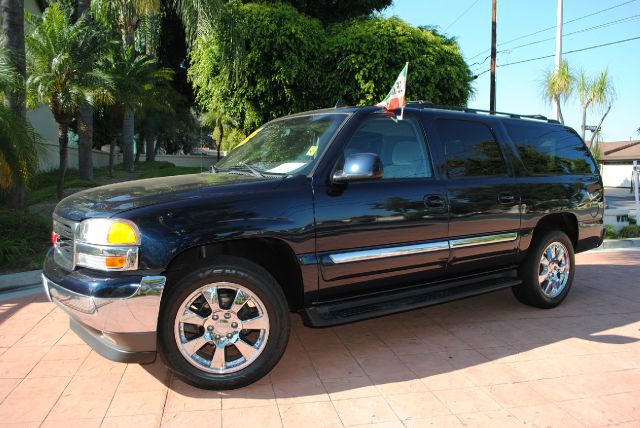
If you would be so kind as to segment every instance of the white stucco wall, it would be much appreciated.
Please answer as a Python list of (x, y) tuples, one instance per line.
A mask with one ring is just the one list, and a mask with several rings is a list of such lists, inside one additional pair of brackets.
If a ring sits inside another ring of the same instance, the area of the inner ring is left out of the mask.
[[(59, 147), (57, 143), (45, 142), (43, 150), (39, 155), (39, 167), (40, 171), (50, 171), (59, 167)], [(109, 153), (93, 150), (93, 161), (94, 167), (103, 167), (108, 166), (109, 158)], [(68, 147), (68, 169), (78, 169), (78, 149), (75, 147)], [(118, 156), (116, 163), (122, 163), (121, 156)]]
[(604, 164), (601, 171), (605, 188), (606, 187), (624, 187), (629, 188), (631, 184), (632, 168), (632, 163), (630, 162), (627, 164)]

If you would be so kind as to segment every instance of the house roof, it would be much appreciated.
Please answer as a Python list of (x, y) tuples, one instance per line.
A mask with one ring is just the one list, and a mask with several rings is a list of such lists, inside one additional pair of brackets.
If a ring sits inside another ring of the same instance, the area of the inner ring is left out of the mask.
[(601, 159), (604, 161), (631, 161), (636, 160), (640, 161), (640, 140), (632, 140), (628, 141), (604, 142), (601, 145), (603, 154)]

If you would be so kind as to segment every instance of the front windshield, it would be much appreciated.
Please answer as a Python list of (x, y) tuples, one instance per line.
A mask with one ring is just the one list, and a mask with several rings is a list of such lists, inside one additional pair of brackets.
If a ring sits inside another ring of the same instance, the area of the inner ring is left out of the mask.
[(234, 172), (246, 170), (250, 173), (265, 175), (280, 175), (303, 174), (309, 171), (313, 166), (340, 125), (349, 116), (344, 113), (331, 113), (298, 116), (277, 120), (264, 125), (215, 165), (215, 171)]

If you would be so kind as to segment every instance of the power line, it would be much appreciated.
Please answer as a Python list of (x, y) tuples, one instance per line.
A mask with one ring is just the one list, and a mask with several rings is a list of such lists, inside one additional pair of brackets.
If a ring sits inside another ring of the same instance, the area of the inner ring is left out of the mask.
[[(562, 53), (564, 55), (590, 50), (602, 47), (618, 44), (631, 41), (640, 39), (640, 35), (636, 37), (634, 37), (616, 41), (601, 44), (573, 50)], [(530, 62), (553, 57), (556, 55), (554, 54), (548, 55), (532, 58), (501, 64), (497, 64), (496, 67), (504, 67), (523, 63)], [(490, 68), (480, 73), (475, 76), (476, 78), (490, 71)]]
[[(635, 21), (640, 18), (640, 14), (638, 14), (601, 24), (594, 26), (588, 27), (565, 34), (563, 38), (573, 35), (595, 30), (615, 25), (622, 24)], [(516, 46), (512, 48), (508, 49), (499, 50), (498, 53), (512, 52), (517, 49), (553, 40), (555, 40), (555, 36)], [(473, 67), (477, 68), (486, 62), (490, 55), (487, 56), (481, 61), (469, 65), (469, 67)]]
[(450, 24), (442, 31), (445, 32), (462, 18), (468, 12), (477, 4), (479, 0), (476, 0), (467, 8)]
[[(565, 34), (562, 38), (569, 36), (586, 32), (595, 30), (614, 25), (630, 22), (637, 20), (640, 16), (639, 14), (616, 20), (612, 21), (572, 32)], [(517, 49), (541, 43), (552, 40), (555, 40), (555, 37), (548, 38), (516, 46), (512, 48), (506, 49), (500, 52), (510, 51), (509, 52)]]
[[(567, 24), (571, 23), (594, 16), (608, 11), (634, 2), (639, 0), (629, 0), (622, 3), (581, 16), (568, 21), (564, 21), (563, 24)], [(498, 46), (500, 46), (511, 43), (515, 41), (548, 31), (557, 27), (554, 25), (549, 27), (527, 34), (523, 35), (507, 41), (499, 43)], [(485, 53), (489, 51), (486, 49), (467, 59), (470, 61)]]

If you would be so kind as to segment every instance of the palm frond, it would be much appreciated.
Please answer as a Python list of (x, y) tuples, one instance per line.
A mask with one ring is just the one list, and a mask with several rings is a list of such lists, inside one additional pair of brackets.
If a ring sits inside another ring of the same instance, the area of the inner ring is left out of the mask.
[(23, 117), (0, 105), (0, 190), (5, 191), (10, 189), (19, 183), (28, 186), (38, 170), (38, 155), (43, 146), (41, 138), (28, 122)]
[(45, 11), (40, 19), (34, 21), (33, 29), (26, 38), (28, 78), (27, 83), (27, 102), (30, 107), (38, 103), (50, 104), (55, 115), (73, 116), (79, 105), (90, 98), (91, 93), (109, 91), (108, 81), (91, 78), (95, 71), (97, 62), (109, 41), (107, 36), (99, 25), (94, 25), (83, 19), (72, 22), (71, 14), (57, 2), (51, 4)]

